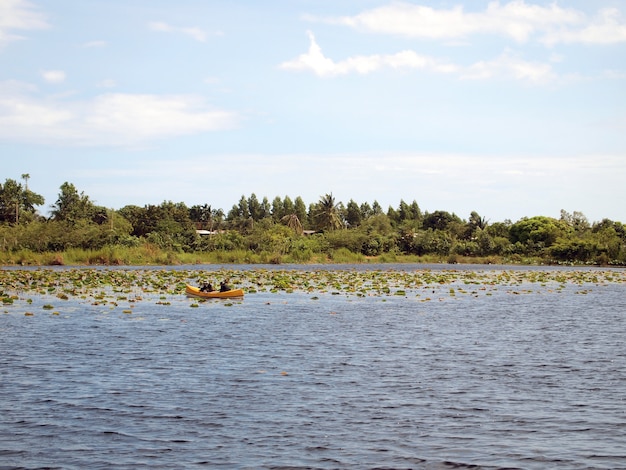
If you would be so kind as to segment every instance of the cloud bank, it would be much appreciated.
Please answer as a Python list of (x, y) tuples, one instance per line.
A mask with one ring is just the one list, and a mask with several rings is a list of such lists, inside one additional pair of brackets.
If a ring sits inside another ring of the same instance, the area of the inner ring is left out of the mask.
[(48, 25), (42, 13), (38, 11), (28, 2), (24, 0), (2, 0), (0, 3), (0, 48), (12, 41), (23, 39), (23, 37), (15, 32), (20, 31), (24, 31), (48, 28)]
[(313, 34), (308, 32), (310, 43), (308, 51), (294, 59), (281, 63), (278, 68), (290, 71), (309, 71), (320, 77), (332, 77), (354, 73), (365, 75), (384, 68), (399, 69), (413, 69), (422, 70), (438, 74), (454, 75), (462, 79), (478, 80), (502, 77), (514, 79), (536, 84), (554, 80), (556, 76), (551, 65), (546, 63), (526, 61), (507, 51), (497, 58), (487, 61), (480, 61), (468, 66), (456, 64), (429, 56), (419, 54), (411, 50), (405, 50), (395, 54), (385, 55), (353, 56), (342, 61), (336, 62), (324, 55)]
[(136, 145), (151, 140), (222, 130), (234, 127), (237, 122), (237, 115), (233, 112), (212, 108), (200, 97), (192, 95), (162, 95), (119, 93), (110, 93), (99, 95), (90, 100), (74, 101), (39, 96), (31, 85), (14, 82), (0, 83), (0, 139), (10, 141), (49, 143), (59, 143), (67, 145)]
[[(171, 33), (180, 33), (185, 35), (199, 42), (205, 42), (209, 35), (207, 32), (200, 28), (196, 27), (176, 27), (164, 22), (150, 22), (149, 25), (149, 29), (156, 32)], [(213, 33), (213, 35), (222, 35), (218, 31), (217, 33)]]
[(548, 45), (576, 42), (590, 44), (608, 44), (626, 41), (626, 24), (619, 11), (614, 8), (601, 9), (592, 18), (579, 10), (561, 7), (555, 2), (547, 6), (527, 3), (523, 0), (515, 0), (502, 4), (498, 1), (490, 2), (482, 12), (468, 12), (460, 5), (449, 8), (436, 9), (431, 7), (403, 2), (399, 2), (365, 11), (356, 15), (321, 19), (319, 21), (347, 26), (364, 32), (404, 36), (414, 38), (446, 40), (453, 39), (464, 39), (474, 35), (496, 35), (506, 37), (518, 43), (524, 43), (533, 39)]

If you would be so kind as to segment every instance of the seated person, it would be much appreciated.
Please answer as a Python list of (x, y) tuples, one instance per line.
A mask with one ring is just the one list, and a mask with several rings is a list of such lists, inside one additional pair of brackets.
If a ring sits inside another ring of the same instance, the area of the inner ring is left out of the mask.
[(220, 285), (220, 292), (223, 292), (228, 291), (233, 289), (225, 282), (227, 281), (222, 281)]
[(208, 283), (204, 283), (200, 289), (201, 292), (211, 292), (215, 290), (210, 282)]

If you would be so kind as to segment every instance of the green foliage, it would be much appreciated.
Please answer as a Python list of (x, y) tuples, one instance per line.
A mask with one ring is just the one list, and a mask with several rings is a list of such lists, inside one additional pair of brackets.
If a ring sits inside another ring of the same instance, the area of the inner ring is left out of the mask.
[(336, 263), (360, 263), (364, 261), (364, 257), (362, 255), (353, 252), (346, 248), (342, 247), (335, 250), (331, 250), (329, 254), (329, 258)]
[(364, 217), (359, 206), (354, 200), (350, 200), (346, 207), (346, 211), (345, 215), (347, 226), (351, 228), (355, 228), (360, 225)]
[(593, 240), (567, 239), (559, 238), (549, 249), (550, 256), (556, 260), (560, 261), (571, 262), (576, 261), (587, 262), (597, 257), (603, 252)]
[(510, 238), (512, 243), (517, 244), (523, 253), (528, 254), (540, 254), (545, 249), (553, 245), (559, 237), (564, 237), (571, 233), (571, 228), (565, 223), (556, 219), (544, 216), (536, 216), (531, 218), (524, 218), (511, 226), (510, 231)]
[(308, 217), (306, 205), (303, 200), (300, 196), (295, 198), (293, 212), (301, 223), (304, 229), (310, 228), (310, 223)]
[(461, 219), (457, 216), (449, 213), (445, 211), (436, 211), (430, 214), (426, 214), (423, 221), (423, 229), (440, 230), (446, 230), (451, 224), (456, 223), (462, 223)]
[(226, 251), (243, 250), (245, 247), (245, 241), (243, 236), (239, 233), (235, 231), (226, 231), (210, 236), (202, 237), (202, 251)]
[(95, 214), (95, 206), (89, 198), (84, 192), (79, 193), (73, 184), (66, 182), (61, 185), (59, 195), (57, 201), (52, 207), (52, 219), (56, 221), (65, 221), (71, 224), (76, 223), (84, 219), (91, 219)]
[[(35, 206), (39, 206), (44, 204), (44, 199), (41, 195), (34, 193), (12, 179), (7, 179), (4, 185), (0, 184), (0, 222), (8, 222), (17, 223), (34, 221), (36, 212)], [(23, 178), (28, 179), (29, 175), (22, 175)]]
[(289, 227), (279, 224), (268, 224), (264, 227), (260, 223), (247, 238), (247, 248), (254, 252), (265, 252), (274, 253), (279, 255), (283, 255), (289, 252), (292, 244), (292, 237), (296, 235)]
[(453, 244), (453, 238), (448, 232), (441, 230), (431, 230), (418, 231), (409, 239), (405, 241), (408, 253), (416, 254), (421, 256), (427, 254), (447, 255), (450, 254)]
[(344, 248), (354, 253), (360, 253), (365, 241), (365, 236), (361, 231), (353, 230), (337, 230), (335, 231), (324, 233), (328, 245), (329, 251), (332, 251)]
[(321, 253), (323, 250), (318, 242), (318, 238), (310, 237), (300, 237), (294, 241), (289, 252), (289, 258), (291, 262), (298, 263), (306, 263), (311, 261), (314, 257), (316, 253)]
[(317, 229), (323, 231), (332, 231), (344, 227), (344, 224), (341, 218), (339, 203), (335, 201), (334, 197), (331, 193), (325, 195), (319, 200), (313, 214)]
[(283, 216), (280, 220), (288, 227), (297, 235), (303, 235), (303, 226), (297, 214), (294, 213)]
[(402, 199), (397, 209), (389, 207), (387, 215), (391, 223), (395, 226), (405, 225), (405, 226), (409, 225), (416, 228), (420, 227), (424, 218), (421, 210), (415, 200), (409, 205)]
[[(328, 193), (307, 208), (302, 198), (276, 197), (271, 204), (266, 197), (261, 200), (254, 194), (242, 196), (225, 219), (223, 211), (206, 204), (188, 208), (185, 204), (166, 201), (159, 205), (126, 206), (118, 211), (94, 205), (89, 198), (67, 182), (61, 186), (58, 200), (52, 207), (52, 217), (47, 220), (37, 215), (33, 207), (44, 203), (42, 198), (10, 178), (0, 188), (0, 263), (31, 264), (96, 264), (259, 263), (363, 262), (373, 260), (388, 262), (403, 260), (430, 262), (481, 262), (626, 264), (626, 228), (623, 223), (606, 219), (591, 225), (582, 213), (561, 211), (560, 219), (543, 216), (524, 218), (514, 223), (507, 220), (490, 224), (474, 210), (466, 222), (454, 214), (444, 211), (423, 214), (415, 200), (409, 205), (402, 200), (397, 208), (391, 208), (385, 213), (375, 200), (372, 205), (351, 200), (345, 206)], [(197, 229), (210, 230), (210, 235), (198, 235)]]

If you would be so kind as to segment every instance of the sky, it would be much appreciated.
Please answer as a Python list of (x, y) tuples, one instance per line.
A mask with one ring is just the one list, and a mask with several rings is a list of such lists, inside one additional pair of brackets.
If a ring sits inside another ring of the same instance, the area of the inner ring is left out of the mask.
[(607, 218), (626, 223), (626, 0), (461, 0), (417, 1), (371, 0), (39, 0), (0, 0), (0, 184), (12, 178), (46, 199), (38, 211), (47, 216), (66, 181), (98, 205), (116, 209), (126, 206), (182, 202), (188, 206), (208, 204), (227, 212), (244, 196), (302, 198), (307, 205), (331, 193), (337, 202), (378, 203), (385, 209), (416, 201), (424, 212), (443, 210), (467, 219), (472, 211), (493, 222), (543, 215), (558, 218), (561, 210), (581, 212), (592, 222)]

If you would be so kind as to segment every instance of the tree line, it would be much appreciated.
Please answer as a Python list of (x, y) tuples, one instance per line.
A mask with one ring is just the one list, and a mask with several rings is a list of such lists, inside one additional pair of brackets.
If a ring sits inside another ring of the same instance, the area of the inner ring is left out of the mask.
[(36, 208), (45, 204), (44, 198), (28, 188), (29, 174), (23, 174), (24, 184), (10, 178), (0, 185), (0, 252), (11, 253), (26, 250), (36, 253), (61, 252), (73, 249), (96, 250), (106, 247), (135, 247), (148, 245), (163, 250), (186, 253), (243, 252), (257, 256), (250, 258), (264, 262), (308, 262), (325, 257), (332, 259), (342, 252), (367, 257), (410, 256), (449, 262), (478, 259), (482, 262), (527, 262), (607, 264), (626, 265), (626, 225), (609, 219), (590, 223), (582, 213), (562, 210), (559, 219), (540, 215), (522, 218), (514, 223), (509, 220), (491, 223), (474, 211), (465, 219), (444, 210), (422, 211), (417, 202), (400, 201), (398, 206), (384, 209), (376, 202), (337, 201), (331, 193), (307, 205), (301, 197), (277, 196), (271, 201), (266, 197), (260, 199), (254, 194), (244, 196), (227, 212), (207, 204), (192, 206), (166, 201), (158, 205), (128, 205), (116, 211), (99, 205), (69, 182), (62, 183), (56, 202), (52, 205), (49, 218), (42, 216)]

